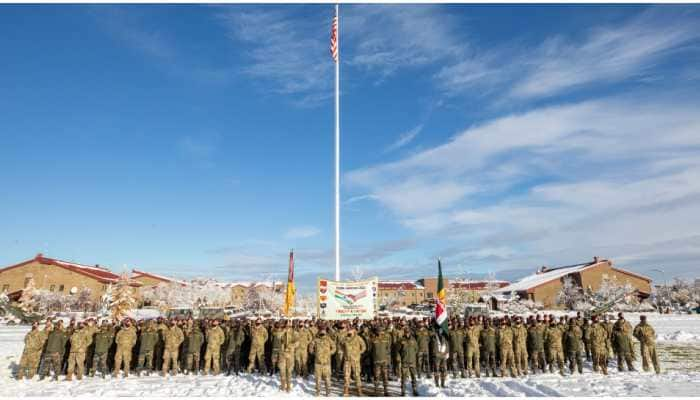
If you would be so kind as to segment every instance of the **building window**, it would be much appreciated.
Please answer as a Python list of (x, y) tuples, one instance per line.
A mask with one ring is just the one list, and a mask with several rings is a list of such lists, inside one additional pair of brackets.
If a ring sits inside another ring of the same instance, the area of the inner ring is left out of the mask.
[(59, 292), (63, 292), (64, 290), (64, 285), (63, 284), (59, 285), (58, 293)]
[(427, 294), (426, 292), (426, 298), (433, 298), (433, 294), (432, 292), (428, 292)]
[(49, 287), (50, 292), (54, 292), (55, 290), (55, 285), (50, 285), (50, 289)]

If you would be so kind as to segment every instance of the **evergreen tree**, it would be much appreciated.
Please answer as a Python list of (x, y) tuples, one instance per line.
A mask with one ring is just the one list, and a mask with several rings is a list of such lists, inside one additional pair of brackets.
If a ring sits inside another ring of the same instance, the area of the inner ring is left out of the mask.
[(33, 312), (37, 306), (37, 302), (34, 297), (37, 291), (35, 285), (34, 279), (30, 277), (24, 290), (23, 288), (22, 294), (19, 300), (20, 307), (24, 312), (29, 313)]
[(110, 312), (113, 319), (120, 321), (127, 317), (128, 312), (136, 307), (137, 302), (133, 295), (131, 288), (129, 285), (129, 279), (127, 273), (123, 273), (117, 283), (115, 292), (113, 296), (113, 300), (110, 305)]

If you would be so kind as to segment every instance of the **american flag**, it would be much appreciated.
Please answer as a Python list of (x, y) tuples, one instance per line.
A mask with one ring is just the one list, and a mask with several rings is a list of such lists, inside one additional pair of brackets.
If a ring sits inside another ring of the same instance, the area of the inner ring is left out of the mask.
[(338, 25), (338, 21), (337, 16), (334, 16), (332, 23), (330, 42), (330, 51), (334, 62), (338, 63), (338, 33), (337, 29)]

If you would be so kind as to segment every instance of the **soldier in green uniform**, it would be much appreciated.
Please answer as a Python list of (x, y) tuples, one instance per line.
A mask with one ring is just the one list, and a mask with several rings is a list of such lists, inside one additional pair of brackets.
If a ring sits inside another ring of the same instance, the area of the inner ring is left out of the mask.
[(107, 361), (110, 349), (114, 342), (114, 331), (107, 320), (103, 320), (99, 330), (95, 333), (94, 340), (94, 352), (92, 360), (92, 367), (89, 375), (92, 377), (99, 371), (104, 379), (109, 373)]
[(627, 371), (635, 371), (632, 360), (633, 345), (629, 335), (628, 330), (625, 329), (624, 324), (619, 324), (616, 322), (613, 329), (612, 341), (617, 357), (618, 371), (622, 372), (624, 369), (624, 363), (627, 363)]
[(429, 377), (431, 373), (430, 366), (430, 349), (431, 333), (426, 327), (424, 322), (420, 321), (418, 325), (418, 329), (416, 333), (416, 339), (418, 347), (418, 373), (419, 379), (424, 374)]
[(376, 328), (376, 335), (372, 338), (370, 348), (373, 362), (374, 372), (374, 382), (375, 394), (378, 393), (379, 380), (382, 380), (384, 391), (384, 396), (387, 396), (388, 384), (388, 376), (389, 362), (391, 354), (391, 344), (392, 340), (390, 334), (384, 331), (381, 325)]
[(225, 339), (225, 335), (223, 330), (219, 325), (219, 321), (215, 319), (211, 321), (211, 325), (206, 332), (206, 347), (204, 361), (204, 374), (209, 374), (210, 370), (216, 375), (220, 374), (220, 355), (221, 347)]
[(185, 367), (186, 371), (185, 374), (194, 373), (192, 374), (197, 375), (200, 368), (200, 363), (201, 349), (206, 337), (202, 332), (198, 324), (193, 324), (187, 328), (183, 333), (184, 339), (185, 355)]
[(510, 371), (510, 376), (514, 377), (517, 375), (515, 365), (515, 358), (513, 350), (513, 331), (510, 325), (510, 319), (504, 318), (498, 330), (497, 335), (500, 359), (500, 376), (504, 378), (507, 367)]
[(149, 375), (154, 369), (154, 363), (155, 347), (159, 339), (160, 335), (158, 331), (154, 320), (147, 321), (145, 329), (142, 329), (140, 336), (139, 345), (137, 364), (137, 376), (140, 376), (144, 369), (147, 369)]
[(316, 396), (319, 396), (320, 392), (321, 379), (325, 381), (325, 390), (326, 396), (330, 396), (331, 376), (331, 356), (335, 353), (336, 349), (335, 341), (328, 336), (325, 328), (320, 328), (317, 335), (311, 342), (308, 347), (308, 352), (314, 355), (314, 374), (316, 381)]
[(232, 373), (238, 374), (240, 370), (240, 365), (242, 344), (245, 339), (245, 331), (240, 321), (234, 321), (233, 325), (228, 332), (228, 339), (226, 351), (226, 355), (228, 367), (228, 371), (227, 375), (232, 375)]
[(485, 363), (485, 370), (486, 376), (489, 376), (489, 368), (491, 371), (491, 376), (496, 377), (496, 331), (492, 325), (490, 320), (486, 319), (484, 321), (484, 326), (480, 334), (480, 338), (482, 358)]
[(20, 360), (19, 369), (17, 373), (17, 379), (20, 380), (24, 378), (25, 374), (30, 379), (32, 379), (38, 368), (43, 348), (48, 336), (48, 332), (40, 330), (38, 322), (33, 322), (31, 331), (25, 336), (24, 341), (25, 346)]
[(257, 361), (258, 368), (262, 374), (266, 374), (265, 359), (265, 345), (268, 339), (268, 331), (262, 324), (262, 320), (257, 319), (253, 328), (251, 328), (251, 342), (249, 356), (249, 364), (247, 369), (247, 373), (251, 373)]
[(468, 321), (468, 326), (466, 330), (467, 353), (466, 360), (468, 377), (471, 377), (472, 372), (478, 377), (480, 377), (480, 345), (481, 325), (475, 323), (474, 319), (470, 318)]
[(345, 356), (344, 361), (344, 396), (348, 396), (351, 377), (355, 380), (357, 386), (358, 396), (362, 396), (362, 383), (360, 377), (360, 365), (361, 355), (366, 351), (367, 347), (364, 341), (361, 337), (357, 336), (354, 327), (349, 327), (346, 338), (342, 341), (344, 348), (344, 352)]
[(285, 329), (282, 325), (282, 321), (276, 321), (273, 325), (270, 333), (271, 351), (271, 368), (270, 375), (272, 376), (277, 371), (281, 349), (281, 340)]
[(575, 319), (570, 319), (568, 327), (564, 335), (564, 342), (566, 357), (569, 363), (570, 372), (573, 374), (577, 371), (582, 374), (582, 362), (581, 345), (582, 331)]
[(558, 323), (552, 319), (548, 328), (546, 331), (544, 339), (546, 348), (548, 350), (549, 358), (548, 360), (550, 373), (552, 373), (555, 361), (561, 375), (564, 375), (564, 365), (563, 342), (563, 327), (561, 323)]
[(649, 371), (649, 363), (652, 362), (656, 374), (660, 374), (660, 367), (655, 345), (656, 335), (654, 329), (647, 322), (645, 315), (640, 315), (640, 322), (634, 329), (634, 337), (640, 341), (640, 348), (641, 352), (643, 369), (645, 372)]
[(406, 327), (405, 329), (403, 338), (399, 341), (399, 348), (401, 359), (401, 395), (405, 396), (405, 384), (410, 375), (413, 396), (418, 396), (416, 378), (417, 372), (416, 367), (417, 363), (418, 345), (416, 340), (411, 333), (410, 328)]
[(546, 368), (545, 364), (544, 349), (544, 327), (539, 316), (538, 316), (536, 320), (533, 319), (528, 329), (528, 343), (530, 350), (530, 356), (532, 365), (531, 368), (534, 374), (539, 369), (544, 373)]
[(584, 348), (585, 355), (587, 361), (591, 361), (590, 335), (590, 329), (591, 325), (589, 319), (584, 318), (581, 325), (582, 335), (582, 340)]
[(527, 335), (528, 336), (527, 329), (523, 323), (522, 318), (518, 316), (515, 320), (515, 324), (512, 328), (513, 334), (513, 340), (514, 362), (516, 369), (517, 375), (526, 375), (528, 371)]
[(56, 324), (48, 335), (44, 355), (44, 370), (40, 375), (40, 379), (44, 379), (45, 376), (49, 375), (53, 369), (54, 374), (54, 378), (56, 381), (61, 373), (62, 365), (62, 355), (64, 351), (69, 337), (63, 328), (63, 320), (58, 320)]

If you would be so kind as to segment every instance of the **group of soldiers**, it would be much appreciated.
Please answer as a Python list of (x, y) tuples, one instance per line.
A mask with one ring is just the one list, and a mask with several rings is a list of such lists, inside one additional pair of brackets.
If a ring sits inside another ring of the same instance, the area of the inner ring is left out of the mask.
[(388, 380), (400, 380), (401, 396), (410, 379), (413, 394), (417, 395), (416, 380), (424, 376), (433, 378), (436, 386), (444, 387), (448, 371), (456, 378), (509, 375), (513, 377), (556, 369), (564, 376), (566, 366), (571, 374), (583, 372), (583, 358), (592, 362), (593, 370), (607, 374), (609, 360), (616, 355), (618, 370), (634, 370), (633, 362), (636, 358), (633, 337), (639, 341), (643, 369), (647, 372), (652, 364), (656, 373), (660, 372), (655, 343), (655, 333), (643, 314), (634, 329), (620, 312), (614, 323), (608, 317), (585, 319), (580, 315), (557, 318), (551, 315), (522, 317), (518, 316), (451, 318), (445, 331), (431, 319), (385, 319), (339, 321), (307, 320), (239, 319), (222, 321), (215, 319), (157, 319), (134, 321), (128, 318), (119, 323), (89, 319), (77, 323), (73, 319), (65, 328), (62, 320), (48, 320), (43, 330), (35, 323), (25, 338), (25, 345), (16, 379), (31, 378), (38, 372), (41, 379), (53, 375), (53, 380), (65, 373), (66, 380), (81, 379), (85, 374), (117, 377), (130, 375), (133, 367), (138, 375), (159, 372), (164, 376), (168, 374), (220, 374), (223, 368), (227, 375), (243, 373), (280, 374), (280, 390), (291, 391), (292, 376), (308, 377), (312, 371), (316, 381), (316, 395), (321, 394), (322, 383), (328, 397), (332, 378), (343, 381), (344, 395), (349, 395), (350, 383), (354, 382), (359, 396), (363, 395), (363, 382), (374, 383), (374, 392), (388, 396)]

